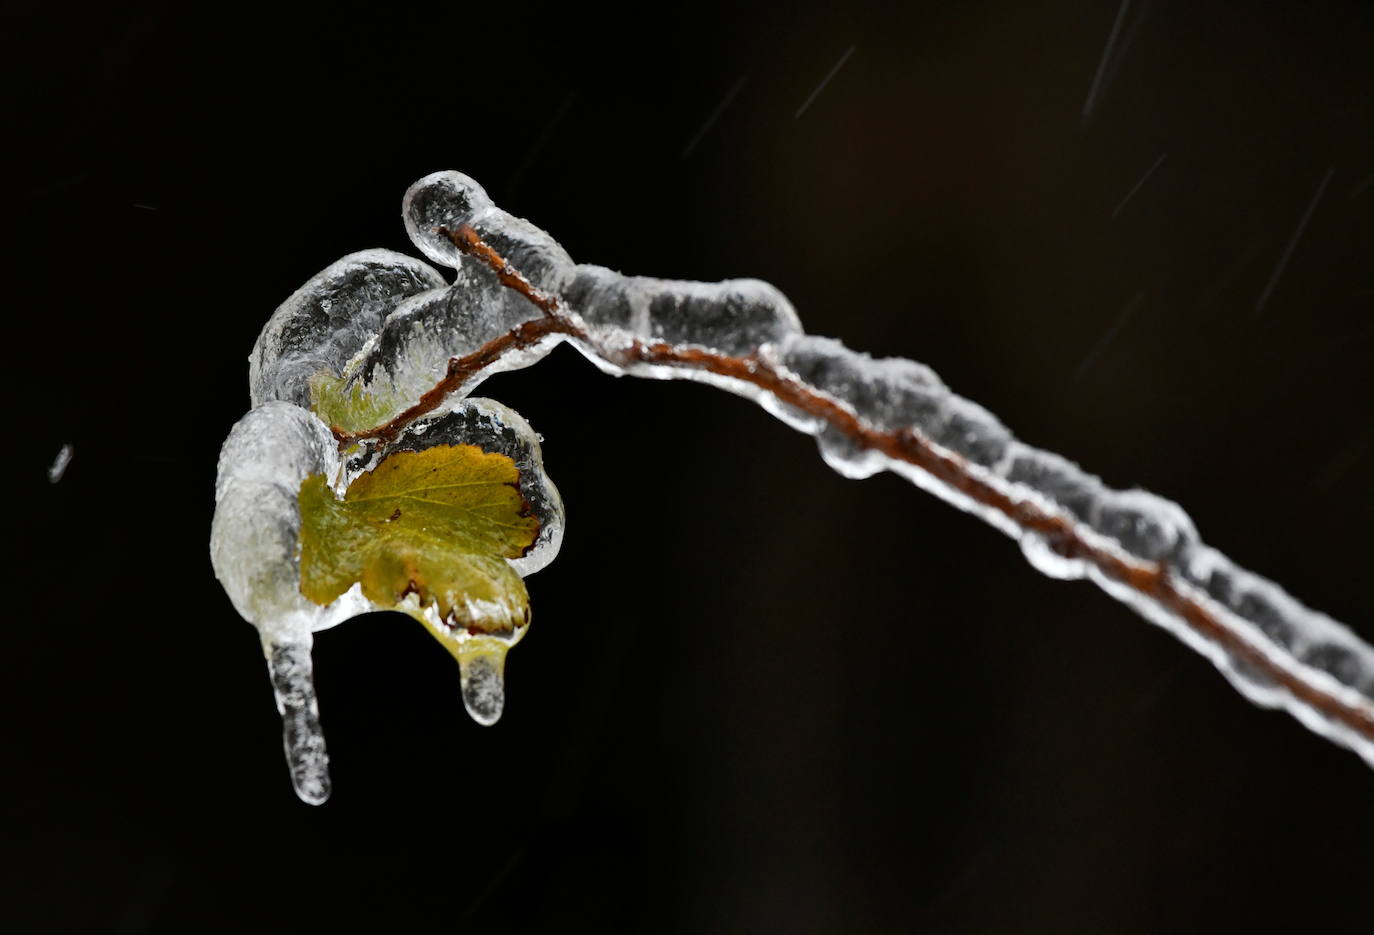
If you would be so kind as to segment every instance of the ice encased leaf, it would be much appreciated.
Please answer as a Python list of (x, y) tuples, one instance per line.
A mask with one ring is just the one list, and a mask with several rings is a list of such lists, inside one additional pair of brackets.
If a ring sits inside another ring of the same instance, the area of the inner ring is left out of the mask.
[(250, 355), (250, 396), (254, 407), (274, 398), (307, 408), (311, 405), (310, 382), (319, 372), (339, 376), (347, 363), (377, 332), (383, 320), (407, 298), (447, 285), (441, 275), (428, 265), (409, 256), (377, 248), (348, 255), (318, 273), (280, 305), (263, 328)]
[[(523, 556), (508, 558), (509, 565), (523, 577), (542, 569), (555, 557), (563, 541), (564, 509), (559, 492), (545, 471), (539, 436), (517, 412), (493, 400), (479, 398), (453, 399), (438, 410), (409, 423), (395, 440), (374, 451), (357, 451), (348, 461), (343, 475), (347, 483), (374, 464), (396, 452), (423, 451), (438, 445), (472, 444), (512, 459), (520, 473), (519, 488), (540, 526), (535, 541)], [(482, 633), (449, 624), (433, 605), (416, 605), (409, 610), (450, 652), (459, 663), (465, 709), (475, 721), (488, 726), (500, 718), (504, 703), (505, 652), (523, 637), (529, 624), (521, 621), (511, 633)]]
[[(473, 445), (510, 457), (519, 469), (521, 490), (541, 527), (527, 554), (505, 560), (518, 575), (525, 576), (549, 563), (562, 541), (563, 505), (544, 469), (538, 436), (518, 413), (488, 399), (459, 400), (413, 424), (383, 451), (356, 454), (346, 466), (340, 459), (337, 442), (319, 418), (301, 407), (273, 399), (252, 410), (235, 425), (222, 448), (216, 484), (216, 509), (211, 532), (211, 557), (214, 570), (238, 612), (258, 628), (283, 727), (283, 742), (293, 785), (301, 800), (320, 805), (329, 795), (328, 759), (315, 696), (310, 655), (313, 633), (370, 610), (386, 609), (367, 600), (356, 583), (325, 607), (307, 600), (301, 591), (299, 490), (311, 475), (324, 475), (336, 489), (343, 489), (388, 452), (423, 451), (438, 445)], [(477, 723), (493, 724), (502, 713), (505, 651), (522, 637), (527, 621), (522, 618), (511, 632), (488, 634), (471, 632), (442, 619), (433, 606), (423, 606), (402, 607), (422, 620), (459, 661), (464, 705)]]
[(564, 509), (560, 494), (545, 470), (539, 436), (519, 413), (496, 401), (478, 397), (452, 401), (440, 409), (408, 424), (395, 440), (375, 453), (358, 453), (347, 462), (348, 477), (354, 476), (375, 459), (399, 451), (421, 451), (436, 445), (475, 444), (486, 451), (504, 454), (513, 460), (520, 474), (520, 490), (539, 522), (539, 532), (534, 544), (524, 556), (510, 559), (510, 563), (522, 576), (534, 573), (552, 561), (561, 546), (564, 527)]

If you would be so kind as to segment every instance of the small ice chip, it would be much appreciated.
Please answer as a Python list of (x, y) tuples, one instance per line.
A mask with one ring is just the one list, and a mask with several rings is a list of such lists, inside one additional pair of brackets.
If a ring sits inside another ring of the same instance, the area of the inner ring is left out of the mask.
[(47, 476), (50, 483), (55, 484), (61, 481), (74, 453), (74, 446), (70, 443), (66, 443), (61, 447), (47, 471)]

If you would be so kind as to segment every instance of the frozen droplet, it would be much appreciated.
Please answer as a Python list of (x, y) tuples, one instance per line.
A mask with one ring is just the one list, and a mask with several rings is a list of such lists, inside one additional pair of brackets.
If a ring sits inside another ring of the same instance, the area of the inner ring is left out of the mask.
[(817, 442), (822, 458), (829, 467), (846, 478), (863, 479), (872, 476), (885, 468), (887, 463), (882, 454), (858, 443), (847, 434), (828, 424), (817, 436)]
[(329, 798), (331, 788), (326, 747), (320, 721), (313, 680), (310, 639), (284, 643), (265, 641), (263, 645), (279, 713), (282, 719), (284, 748), (292, 782), (297, 795), (307, 804), (320, 805)]
[(1038, 533), (1028, 531), (1020, 537), (1020, 544), (1024, 555), (1031, 565), (1043, 574), (1049, 577), (1064, 580), (1080, 579), (1087, 574), (1087, 565), (1083, 560), (1066, 556), (1056, 549), (1046, 537)]
[(504, 682), (505, 646), (498, 646), (466, 651), (458, 654), (463, 698), (465, 708), (474, 721), (488, 727), (497, 722), (501, 716), (504, 705)]

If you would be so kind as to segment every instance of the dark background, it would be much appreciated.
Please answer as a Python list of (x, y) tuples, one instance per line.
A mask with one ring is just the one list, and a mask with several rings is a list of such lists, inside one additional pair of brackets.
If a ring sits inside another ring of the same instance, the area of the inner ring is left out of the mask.
[[(1357, 757), (1243, 701), (1205, 662), (1092, 587), (1040, 578), (1003, 536), (889, 475), (849, 482), (825, 469), (812, 444), (743, 401), (698, 385), (607, 379), (566, 348), (530, 371), (493, 378), (480, 392), (517, 407), (539, 431), (570, 517), (562, 556), (529, 582), (536, 617), (528, 639), (510, 655), (505, 719), (486, 730), (464, 717), (453, 660), (404, 617), (375, 614), (320, 635), (315, 658), (336, 794), (318, 810), (293, 797), (257, 641), (213, 579), (207, 552), (216, 450), (248, 403), (245, 356), (275, 305), (341, 254), (379, 245), (408, 251), (398, 212), (406, 185), (440, 167), (471, 173), (500, 205), (552, 231), (577, 259), (659, 277), (765, 277), (790, 295), (808, 328), (872, 352), (919, 358), (1034, 444), (1066, 453), (1117, 486), (1142, 485), (1184, 503), (1208, 541), (1369, 636), (1370, 349), (1374, 326), (1374, 7), (1357, 3), (1131, 2), (1106, 68), (1098, 69), (1121, 7), (1109, 0), (860, 6), (689, 4), (617, 17), (571, 3), (547, 13), (516, 4), (455, 3), (407, 12), (341, 4), (324, 11), (187, 13), (179, 3), (85, 9), (12, 3), (5, 20), (7, 379), (11, 563), (4, 663), (0, 925), (12, 932), (319, 932), (358, 922), (394, 931), (545, 931), (583, 920), (607, 929), (696, 932), (1309, 930), (1368, 914), (1374, 839), (1374, 775)], [(43, 474), (63, 442), (76, 454), (59, 485)]]

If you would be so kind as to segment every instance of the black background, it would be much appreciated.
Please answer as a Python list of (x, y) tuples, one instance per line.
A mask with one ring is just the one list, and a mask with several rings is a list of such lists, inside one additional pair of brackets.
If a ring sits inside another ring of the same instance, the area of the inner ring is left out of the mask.
[[(570, 517), (562, 556), (530, 581), (535, 624), (510, 659), (505, 719), (485, 730), (463, 716), (453, 660), (404, 617), (375, 614), (320, 635), (315, 658), (336, 794), (317, 810), (293, 797), (257, 643), (214, 580), (206, 552), (217, 446), (248, 404), (245, 355), (276, 304), (335, 257), (374, 245), (408, 250), (398, 213), (405, 186), (440, 167), (471, 173), (500, 205), (550, 230), (577, 259), (659, 277), (769, 279), (791, 296), (808, 328), (872, 352), (919, 358), (1031, 442), (1069, 455), (1117, 486), (1143, 485), (1185, 504), (1207, 540), (1369, 636), (1369, 357), (1374, 288), (1374, 8), (1355, 3), (1132, 2), (1089, 119), (1082, 112), (1119, 9), (1114, 1), (1003, 2), (855, 8), (697, 3), (617, 17), (580, 6), (454, 3), (407, 12), (349, 5), (264, 13), (151, 4), (90, 11), (21, 3), (7, 14), (6, 383), (11, 559), (3, 679), (3, 926), (10, 931), (303, 932), (362, 922), (397, 931), (542, 931), (586, 921), (610, 930), (1086, 932), (1301, 930), (1367, 915), (1374, 850), (1374, 775), (1357, 757), (1241, 700), (1207, 663), (1089, 586), (1040, 578), (1003, 536), (889, 475), (848, 482), (824, 468), (812, 444), (743, 401), (698, 385), (607, 379), (570, 350), (482, 387), (534, 423)], [(1260, 302), (1328, 169), (1332, 176), (1265, 303)], [(64, 442), (76, 455), (57, 486), (43, 472)], [(850, 47), (855, 51), (799, 117), (797, 112)]]

